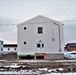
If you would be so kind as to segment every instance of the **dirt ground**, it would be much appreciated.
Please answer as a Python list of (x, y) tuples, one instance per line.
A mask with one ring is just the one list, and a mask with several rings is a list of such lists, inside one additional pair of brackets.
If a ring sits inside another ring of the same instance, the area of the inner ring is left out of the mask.
[[(35, 59), (31, 60), (33, 59), (28, 60), (24, 59), (25, 60), (17, 59), (17, 55), (15, 54), (4, 54), (6, 55), (1, 55), (0, 58), (0, 71), (2, 71), (2, 69), (7, 70), (5, 71), (18, 70), (16, 71), (25, 70), (38, 70), (40, 68), (47, 68), (46, 72), (44, 69), (40, 71), (42, 72), (40, 73), (44, 73), (42, 74), (47, 73), (48, 73), (48, 71), (52, 69), (52, 71), (49, 72), (66, 72), (64, 73), (71, 72), (76, 72), (76, 60), (74, 59), (69, 60), (67, 59), (61, 60), (63, 59), (59, 60), (54, 60), (56, 59), (52, 60), (46, 60), (42, 59), (44, 60), (40, 59), (35, 60), (37, 59)], [(12, 68), (12, 69), (9, 67), (6, 66), (15, 65), (13, 64), (20, 66), (19, 68)], [(62, 68), (64, 70), (59, 70), (59, 68)], [(54, 68), (56, 70), (53, 70)]]

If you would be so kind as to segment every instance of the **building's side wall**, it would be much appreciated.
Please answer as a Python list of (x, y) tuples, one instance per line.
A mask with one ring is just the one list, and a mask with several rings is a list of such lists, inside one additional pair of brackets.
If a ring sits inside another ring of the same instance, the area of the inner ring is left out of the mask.
[(8, 49), (9, 48), (5, 47), (4, 46), (3, 51), (8, 51)]
[[(4, 51), (17, 51), (17, 48), (18, 47), (4, 47), (3, 50)], [(16, 50), (15, 50), (15, 49), (16, 49)]]
[[(45, 53), (58, 53), (59, 51), (59, 31), (58, 26), (53, 24), (54, 23), (41, 23), (39, 24), (33, 24), (19, 25), (18, 28), (18, 37), (17, 35), (18, 39), (17, 38), (18, 42), (18, 53), (16, 54), (21, 55), (25, 55), (29, 54), (42, 53), (42, 52)], [(62, 33), (63, 27), (59, 27), (62, 29), (60, 29), (61, 33), (60, 32), (61, 40), (61, 50), (63, 50), (63, 31)], [(37, 48), (37, 44), (40, 39), (44, 44), (44, 48), (40, 49)], [(43, 27), (43, 34), (38, 34), (38, 29), (37, 31), (38, 27)], [(24, 27), (26, 27), (26, 30), (24, 30)], [(26, 43), (27, 44), (24, 44), (24, 40)], [(54, 42), (53, 40), (54, 37)]]
[(53, 53), (51, 54), (46, 54), (44, 57), (44, 59), (64, 59), (64, 54), (62, 53)]
[(3, 53), (3, 41), (0, 41), (0, 53)]

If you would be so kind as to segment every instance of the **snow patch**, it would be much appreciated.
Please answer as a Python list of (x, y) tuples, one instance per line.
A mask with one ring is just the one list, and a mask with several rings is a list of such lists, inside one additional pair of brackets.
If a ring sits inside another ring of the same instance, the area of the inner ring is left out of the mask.
[(37, 70), (41, 70), (39, 71), (43, 70), (47, 71), (49, 69), (45, 68), (40, 68)]
[(44, 75), (76, 75), (76, 73), (49, 73), (47, 74), (41, 74)]

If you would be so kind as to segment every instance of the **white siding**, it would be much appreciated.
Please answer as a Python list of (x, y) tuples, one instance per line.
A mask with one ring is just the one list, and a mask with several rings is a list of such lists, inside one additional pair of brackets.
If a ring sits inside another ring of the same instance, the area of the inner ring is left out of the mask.
[[(48, 24), (38, 24), (34, 25), (36, 24), (30, 25), (25, 25), (19, 26), (18, 35), (18, 53), (25, 54), (27, 54), (39, 52), (38, 50), (40, 50), (37, 48), (37, 44), (39, 40), (42, 40), (44, 44), (44, 48), (42, 52), (49, 53), (55, 52), (59, 52), (59, 33), (58, 26), (50, 23), (46, 23)], [(43, 27), (43, 34), (38, 34), (37, 29), (39, 27)], [(52, 41), (52, 36), (54, 36), (55, 41)], [(24, 45), (24, 41), (26, 41), (26, 45)], [(24, 27), (26, 27), (26, 30), (24, 30)], [(53, 33), (54, 30), (54, 35)]]
[[(18, 39), (17, 38), (18, 42), (18, 55), (22, 54), (25, 55), (23, 54), (28, 54), (43, 53), (58, 53), (61, 48), (61, 52), (65, 51), (63, 49), (64, 46), (63, 45), (64, 38), (63, 40), (63, 25), (59, 23), (58, 25), (57, 23), (57, 25), (52, 22), (48, 22), (44, 23), (46, 22), (41, 22), (40, 20), (39, 24), (37, 20), (36, 19), (37, 23), (36, 22), (34, 23), (24, 23), (26, 24), (22, 23), (24, 24), (18, 26), (18, 37), (17, 35)], [(41, 40), (44, 45), (44, 48), (39, 49), (38, 47), (37, 49), (37, 43)], [(43, 27), (43, 33), (42, 34), (38, 34), (38, 27)], [(24, 27), (26, 27), (26, 30), (24, 30)], [(24, 40), (26, 43), (27, 44), (24, 44)], [(54, 37), (54, 41), (52, 40)]]
[[(3, 50), (4, 51), (17, 51), (17, 48), (16, 47), (4, 47)], [(9, 50), (7, 49), (9, 48)], [(14, 49), (16, 48), (16, 50)]]

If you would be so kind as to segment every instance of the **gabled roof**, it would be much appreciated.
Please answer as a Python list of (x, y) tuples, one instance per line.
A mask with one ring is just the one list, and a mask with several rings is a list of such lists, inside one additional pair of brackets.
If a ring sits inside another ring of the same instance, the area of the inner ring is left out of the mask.
[(68, 45), (72, 47), (76, 47), (76, 43), (69, 43), (66, 45)]
[(29, 24), (42, 23), (52, 23), (60, 24), (64, 25), (58, 21), (53, 20), (43, 16), (39, 15), (31, 19), (20, 24), (19, 25)]

